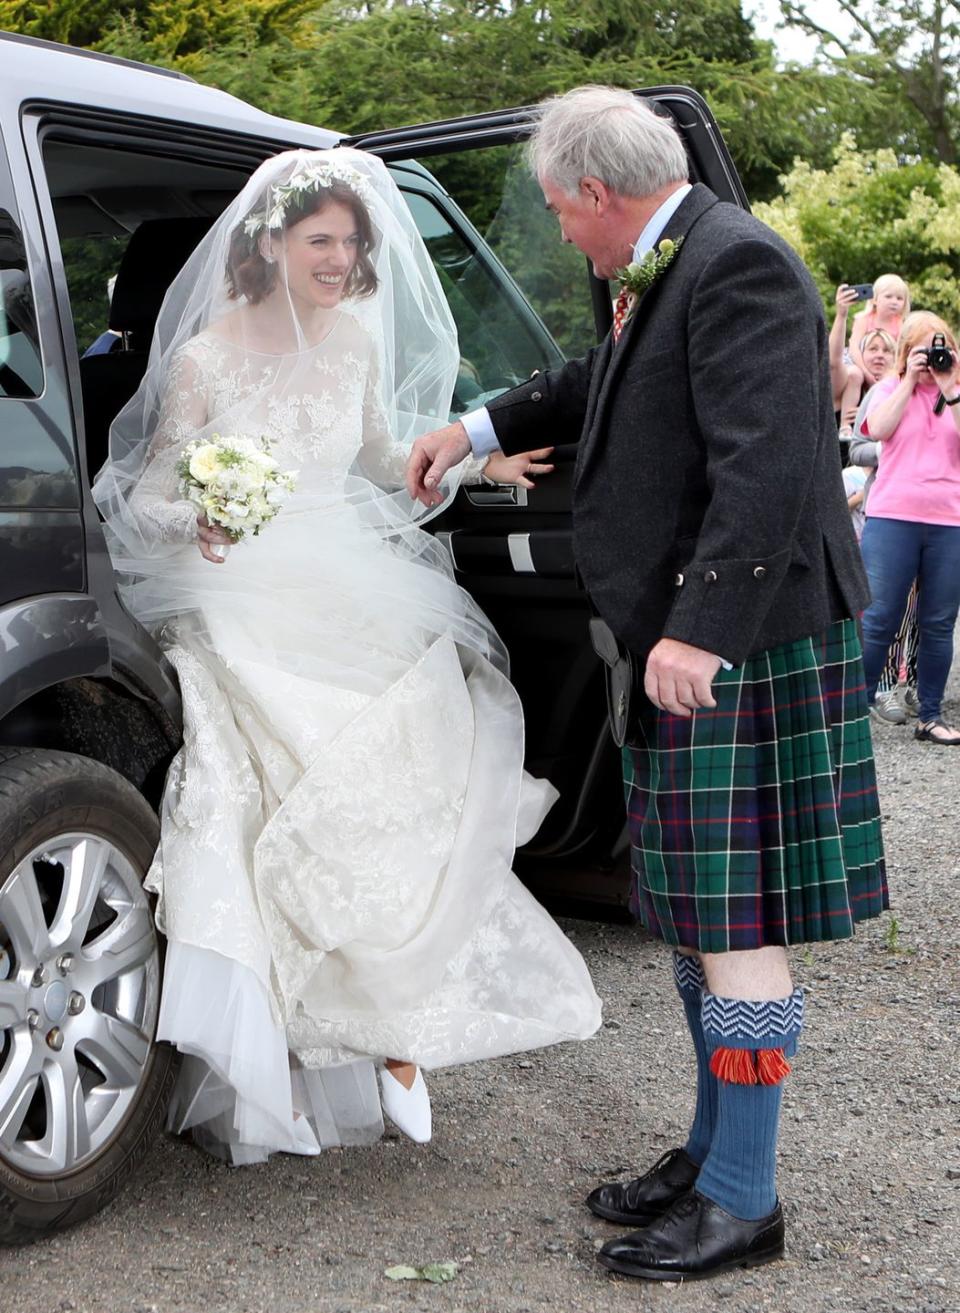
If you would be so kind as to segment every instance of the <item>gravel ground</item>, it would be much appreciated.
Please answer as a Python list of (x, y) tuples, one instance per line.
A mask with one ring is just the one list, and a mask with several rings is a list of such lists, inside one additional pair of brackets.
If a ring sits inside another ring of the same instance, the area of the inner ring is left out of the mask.
[[(103, 1214), (78, 1230), (26, 1249), (0, 1252), (0, 1308), (5, 1313), (171, 1313), (175, 1310), (236, 1313), (373, 1313), (384, 1310), (496, 1313), (619, 1313), (626, 1310), (789, 1309), (795, 1313), (959, 1313), (960, 1302), (960, 1096), (958, 1092), (960, 753), (916, 744), (911, 730), (882, 727), (875, 733), (895, 912), (862, 928), (854, 943), (796, 951), (794, 973), (809, 991), (806, 1034), (786, 1094), (781, 1143), (780, 1187), (788, 1220), (788, 1254), (783, 1262), (693, 1285), (659, 1288), (609, 1275), (594, 1261), (594, 1249), (617, 1231), (589, 1215), (580, 1201), (595, 1183), (642, 1169), (684, 1137), (691, 1110), (692, 1061), (665, 951), (630, 927), (569, 920), (563, 925), (585, 955), (605, 1004), (605, 1028), (589, 1043), (440, 1073), (431, 1080), (437, 1138), (425, 1149), (391, 1137), (372, 1149), (328, 1153), (314, 1161), (279, 1156), (265, 1166), (232, 1171), (169, 1138), (159, 1142), (130, 1188)], [(389, 1281), (386, 1266), (456, 1260), (460, 1271), (448, 1285)], [(955, 672), (947, 714), (960, 724), (960, 679)]]

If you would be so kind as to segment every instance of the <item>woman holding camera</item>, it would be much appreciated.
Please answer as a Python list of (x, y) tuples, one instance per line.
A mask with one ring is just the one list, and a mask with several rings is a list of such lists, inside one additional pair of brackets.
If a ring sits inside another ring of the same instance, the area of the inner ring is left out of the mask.
[(915, 738), (940, 745), (960, 746), (960, 733), (942, 719), (942, 699), (953, 656), (953, 635), (960, 604), (960, 407), (960, 355), (954, 335), (941, 318), (927, 312), (916, 312), (905, 319), (898, 347), (896, 373), (875, 386), (861, 432), (884, 445), (877, 475), (870, 497), (862, 547), (873, 599), (863, 617), (864, 661), (869, 702), (873, 702), (891, 641), (896, 634), (913, 579), (919, 580), (918, 623), (919, 630), (918, 681), (920, 712)]

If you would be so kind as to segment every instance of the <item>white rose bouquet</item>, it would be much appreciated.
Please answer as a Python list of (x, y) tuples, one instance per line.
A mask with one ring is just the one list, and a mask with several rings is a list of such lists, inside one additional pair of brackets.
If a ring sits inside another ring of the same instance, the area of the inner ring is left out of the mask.
[(209, 440), (194, 441), (186, 447), (176, 467), (182, 495), (204, 514), (208, 522), (224, 529), (234, 543), (248, 535), (257, 536), (263, 526), (275, 517), (296, 485), (297, 471), (281, 471), (277, 461), (269, 453), (269, 440), (263, 439), (261, 443), (242, 437), (225, 437), (214, 433)]

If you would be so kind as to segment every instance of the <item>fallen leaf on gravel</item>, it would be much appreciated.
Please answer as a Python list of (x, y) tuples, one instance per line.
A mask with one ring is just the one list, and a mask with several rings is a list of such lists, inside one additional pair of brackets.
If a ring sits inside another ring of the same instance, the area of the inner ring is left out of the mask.
[(421, 1279), (421, 1275), (418, 1269), (408, 1266), (399, 1265), (386, 1268), (383, 1275), (392, 1280), (410, 1280)]
[(442, 1283), (453, 1280), (457, 1274), (457, 1264), (450, 1262), (444, 1262), (425, 1265), (420, 1271), (423, 1278), (434, 1283)]
[(441, 1284), (452, 1280), (457, 1276), (458, 1264), (451, 1262), (427, 1264), (419, 1268), (403, 1265), (398, 1265), (385, 1269), (384, 1275), (391, 1280), (423, 1280), (436, 1284)]

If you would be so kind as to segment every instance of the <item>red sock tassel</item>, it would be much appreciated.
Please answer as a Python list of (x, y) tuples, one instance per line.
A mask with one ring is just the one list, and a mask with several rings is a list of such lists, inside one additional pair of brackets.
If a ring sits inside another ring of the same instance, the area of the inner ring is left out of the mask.
[(712, 1074), (722, 1081), (743, 1085), (777, 1085), (792, 1071), (781, 1048), (754, 1050), (719, 1047), (712, 1054), (709, 1065)]
[(791, 1068), (781, 1048), (757, 1050), (756, 1058), (757, 1082), (763, 1085), (777, 1085), (791, 1072)]
[(714, 1050), (710, 1060), (710, 1070), (719, 1080), (742, 1085), (752, 1085), (758, 1083), (753, 1051), (748, 1050), (719, 1047)]

